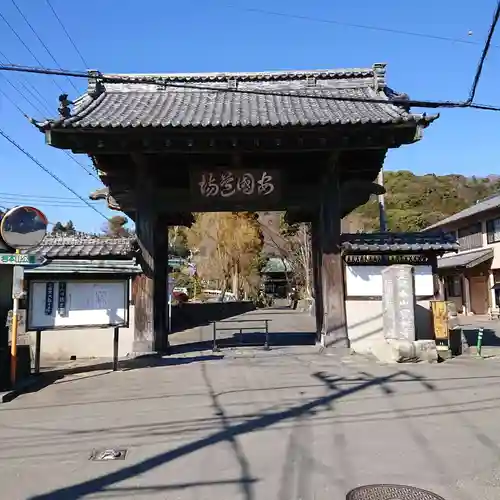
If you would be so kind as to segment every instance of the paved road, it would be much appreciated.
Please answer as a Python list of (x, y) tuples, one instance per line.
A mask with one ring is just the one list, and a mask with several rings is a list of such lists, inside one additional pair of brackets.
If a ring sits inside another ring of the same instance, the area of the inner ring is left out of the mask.
[[(167, 359), (144, 361), (137, 370), (132, 363), (122, 372), (95, 371), (67, 377), (50, 386), (0, 406), (0, 497), (12, 500), (78, 499), (83, 498), (209, 500), (342, 500), (349, 489), (362, 484), (389, 482), (415, 485), (435, 491), (448, 500), (498, 500), (500, 496), (500, 426), (497, 421), (500, 407), (500, 373), (496, 360), (458, 359), (437, 365), (408, 365), (384, 366), (360, 357), (318, 354), (313, 346), (279, 348), (268, 352), (257, 349), (230, 350), (217, 357), (208, 352), (180, 354)], [(94, 462), (88, 459), (93, 448), (127, 448), (125, 461)]]
[[(242, 314), (233, 318), (229, 318), (217, 323), (218, 327), (227, 329), (217, 331), (217, 338), (223, 340), (229, 340), (236, 345), (240, 343), (264, 343), (265, 320), (268, 321), (270, 343), (276, 345), (290, 344), (294, 345), (314, 344), (315, 321), (312, 316), (301, 312), (291, 310), (287, 307), (261, 309)], [(211, 342), (213, 338), (213, 328), (211, 324), (201, 326), (183, 331), (169, 336), (171, 346), (178, 347), (204, 342)], [(243, 332), (243, 337), (239, 337), (239, 327), (247, 328)]]

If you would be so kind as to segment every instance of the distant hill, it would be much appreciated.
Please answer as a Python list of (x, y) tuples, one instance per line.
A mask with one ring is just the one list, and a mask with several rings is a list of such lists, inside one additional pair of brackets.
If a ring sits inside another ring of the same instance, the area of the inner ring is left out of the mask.
[[(385, 198), (388, 229), (392, 231), (418, 231), (470, 206), (479, 200), (500, 192), (500, 175), (490, 175), (484, 178), (475, 176), (469, 177), (454, 174), (439, 176), (434, 174), (416, 175), (408, 171), (384, 171), (384, 182), (387, 193)], [(352, 213), (342, 221), (342, 232), (373, 231), (379, 230), (379, 212), (377, 200), (374, 196), (369, 202)], [(264, 254), (278, 254), (278, 249), (287, 245), (280, 233), (280, 212), (259, 212), (259, 218), (263, 227), (264, 243)]]
[[(448, 216), (467, 208), (476, 202), (500, 191), (500, 176), (492, 175), (483, 178), (474, 176), (468, 177), (453, 174), (440, 176), (435, 174), (415, 175), (410, 171), (384, 171), (384, 182), (386, 189), (386, 211), (389, 231), (418, 231)], [(379, 216), (377, 200), (375, 198), (348, 216), (343, 222), (343, 230), (346, 232), (379, 230)]]

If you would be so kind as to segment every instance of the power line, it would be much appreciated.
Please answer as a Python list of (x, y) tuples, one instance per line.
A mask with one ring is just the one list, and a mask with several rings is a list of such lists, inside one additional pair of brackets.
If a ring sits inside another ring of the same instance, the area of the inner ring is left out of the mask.
[[(44, 48), (47, 53), (55, 64), (55, 65), (61, 69), (61, 66), (51, 51), (39, 35), (27, 18), (16, 2), (16, 0), (11, 0), (11, 1), (16, 9), (40, 43)], [(77, 92), (79, 91), (75, 84), (67, 77), (68, 82), (70, 83)]]
[(11, 138), (0, 128), (0, 135), (2, 136), (15, 147), (32, 161), (40, 168), (49, 175), (61, 185), (69, 191), (76, 197), (79, 199), (95, 212), (108, 221), (108, 218), (74, 190), (63, 181), (29, 153), (24, 149), (16, 142)]
[[(300, 20), (348, 27), (373, 31), (385, 32), (393, 34), (417, 37), (470, 45), (481, 45), (481, 42), (470, 40), (439, 35), (435, 35), (398, 29), (378, 26), (354, 23), (347, 22), (330, 19), (321, 18), (305, 15), (295, 14), (250, 7), (244, 7), (231, 4), (223, 4), (230, 8), (248, 12)], [(497, 44), (492, 46), (496, 48), (500, 48)]]
[[(0, 12), (0, 17), (9, 28), (16, 37), (25, 48), (32, 56), (41, 67), (45, 67), (44, 66), (38, 58), (26, 43), (9, 22), (4, 15)], [(60, 91), (64, 93), (64, 91), (60, 85), (56, 82), (54, 78), (52, 78), (53, 83), (60, 89)]]
[[(261, 90), (230, 88), (219, 88), (194, 84), (170, 82), (166, 77), (143, 77), (98, 75), (99, 80), (106, 83), (148, 84), (167, 87), (204, 91), (214, 93), (220, 92), (225, 93), (236, 93), (279, 97), (298, 98), (333, 101), (399, 105), (406, 107), (415, 107), (435, 109), (442, 108), (467, 108), (496, 111), (500, 111), (500, 107), (495, 105), (472, 103), (465, 101), (446, 101), (414, 100), (397, 97), (389, 99), (362, 97), (336, 96), (310, 93), (290, 92), (282, 92)], [(0, 65), (0, 70), (27, 73), (43, 74), (61, 76), (68, 76), (78, 78), (90, 78), (87, 72), (52, 69), (17, 65)]]
[(41, 195), (34, 195), (10, 193), (0, 193), (0, 201), (11, 203), (36, 203), (48, 206), (52, 206), (80, 208), (87, 208), (87, 206), (78, 201), (73, 198), (55, 197), (49, 197)]
[[(21, 74), (20, 77), (23, 77), (26, 84), (20, 79), (16, 82), (21, 86), (46, 110), (51, 113), (48, 103), (47, 99), (41, 93), (29, 80), (24, 74)], [(12, 62), (0, 49), (0, 55), (8, 64), (12, 64)], [(3, 75), (4, 78), (7, 78), (6, 75)], [(27, 84), (28, 85), (32, 88), (28, 88)]]
[[(99, 181), (100, 181), (99, 177), (94, 173), (88, 169), (85, 165), (80, 162), (75, 158), (66, 150), (61, 150), (64, 154), (81, 168), (89, 175)], [(0, 92), (25, 118), (30, 119), (30, 118), (11, 97), (4, 91), (0, 87)], [(36, 109), (37, 109), (35, 105), (28, 100), (22, 93), (19, 89), (18, 89), (7, 79), (5, 75), (0, 75), (1, 76), (6, 79), (6, 80), (15, 90), (19, 92), (22, 97)], [(39, 113), (41, 111), (38, 109)]]
[(0, 93), (22, 114), (27, 118), (29, 119), (28, 114), (27, 116), (24, 112), (15, 102), (5, 91), (0, 88)]
[(58, 15), (52, 4), (50, 0), (45, 0), (53, 14), (66, 35), (66, 36), (79, 56), (83, 64), (86, 68), (90, 68), (86, 61), (82, 54), (75, 43), (73, 39), (70, 35), (64, 24)]
[(37, 198), (57, 201), (61, 201), (65, 200), (68, 201), (75, 202), (74, 198), (72, 197), (66, 197), (46, 195), (36, 195), (24, 193), (16, 193), (0, 192), (0, 198), (7, 197), (14, 197), (21, 198), (19, 197)]
[(498, 1), (494, 13), (493, 18), (483, 50), (480, 58), (474, 78), (473, 82), (467, 102), (473, 102), (480, 79), (485, 61), (490, 47), (491, 43), (500, 15), (500, 1)]
[(36, 205), (42, 207), (62, 208), (69, 209), (88, 209), (88, 207), (82, 204), (76, 205), (78, 204), (72, 204), (74, 205), (68, 204), (48, 203), (41, 201), (33, 200), (1, 199), (1, 201), (6, 202), (10, 204), (17, 205), (26, 205), (24, 204), (32, 205)]
[(94, 173), (88, 169), (85, 165), (80, 162), (66, 150), (60, 150), (70, 159), (75, 163), (81, 167), (87, 174), (99, 181), (100, 181), (99, 177)]
[(39, 203), (45, 203), (61, 205), (66, 206), (85, 206), (79, 201), (72, 198), (59, 198), (55, 197), (51, 198), (46, 198), (42, 196), (32, 195), (26, 195), (11, 193), (4, 193), (0, 195), (0, 200), (9, 202), (21, 200), (26, 200), (35, 201)]
[[(44, 113), (35, 105), (30, 101), (26, 97), (6, 76), (2, 74), (2, 78), (32, 106), (35, 110), (39, 112), (42, 117)], [(24, 112), (22, 110), (5, 92), (0, 89), (2, 93), (22, 114), (26, 116)]]
[(73, 204), (49, 203), (42, 201), (38, 200), (24, 199), (6, 199), (0, 198), (0, 201), (11, 204), (15, 205), (19, 205), (26, 204), (44, 206), (58, 208), (66, 208), (70, 209), (79, 208), (77, 209), (83, 208), (87, 209), (88, 207), (86, 205), (73, 203)]

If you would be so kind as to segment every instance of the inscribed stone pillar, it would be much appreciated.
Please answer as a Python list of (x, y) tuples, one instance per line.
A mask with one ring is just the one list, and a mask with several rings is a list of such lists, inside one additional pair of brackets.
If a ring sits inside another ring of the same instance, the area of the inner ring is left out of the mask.
[(489, 272), (488, 279), (488, 287), (490, 292), (489, 295), (489, 304), (490, 310), (494, 310), (497, 309), (496, 299), (495, 280), (494, 273), (491, 269)]
[(462, 275), (464, 294), (463, 292), (465, 304), (464, 305), (464, 314), (466, 315), (470, 315), (472, 311), (471, 304), (470, 283), (468, 276), (464, 275)]
[(388, 267), (382, 271), (383, 287), (383, 314), (384, 336), (387, 340), (403, 340), (414, 341), (416, 337), (415, 330), (415, 301), (414, 278), (414, 271), (413, 266), (407, 265), (394, 265)]

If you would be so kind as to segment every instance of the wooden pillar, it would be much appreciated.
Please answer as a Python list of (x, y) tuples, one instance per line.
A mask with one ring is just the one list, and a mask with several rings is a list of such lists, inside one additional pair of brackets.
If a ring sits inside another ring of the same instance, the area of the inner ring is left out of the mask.
[(137, 236), (141, 252), (141, 265), (145, 275), (139, 283), (137, 290), (135, 310), (134, 353), (166, 352), (168, 346), (167, 326), (168, 322), (167, 292), (168, 274), (168, 239), (167, 235), (168, 229), (163, 219), (153, 212), (141, 207), (137, 212), (136, 221)]
[(321, 255), (322, 257), (320, 242), (320, 230), (318, 217), (316, 215), (311, 222), (311, 244), (312, 256), (313, 278), (314, 302), (314, 306), (316, 325), (316, 339), (319, 343), (321, 340), (321, 335), (323, 324), (323, 308), (322, 287), (321, 268), (322, 262)]
[(339, 176), (334, 163), (326, 171), (322, 184), (323, 188), (319, 221), (319, 233), (321, 252), (321, 275), (323, 310), (323, 318), (321, 334), (321, 342), (324, 347), (349, 347), (346, 319), (344, 278), (344, 269), (341, 251), (341, 208)]

